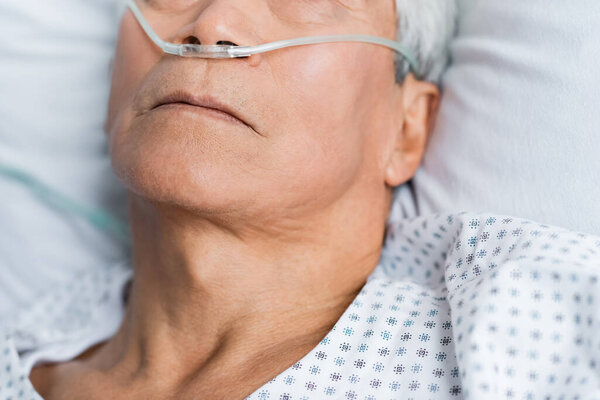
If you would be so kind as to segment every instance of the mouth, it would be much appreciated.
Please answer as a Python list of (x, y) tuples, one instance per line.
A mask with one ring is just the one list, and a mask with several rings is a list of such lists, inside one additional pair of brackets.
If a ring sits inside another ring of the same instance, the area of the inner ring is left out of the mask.
[(150, 111), (177, 107), (189, 107), (202, 109), (211, 112), (213, 115), (229, 121), (241, 124), (251, 129), (255, 132), (258, 133), (254, 128), (239, 115), (239, 113), (227, 105), (219, 101), (215, 98), (211, 96), (197, 96), (184, 91), (175, 91), (161, 98), (151, 107)]

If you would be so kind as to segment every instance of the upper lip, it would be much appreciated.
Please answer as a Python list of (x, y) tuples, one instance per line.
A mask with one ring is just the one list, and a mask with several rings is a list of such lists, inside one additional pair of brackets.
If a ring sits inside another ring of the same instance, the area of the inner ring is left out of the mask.
[(185, 91), (178, 90), (167, 94), (161, 97), (154, 103), (150, 109), (152, 110), (158, 107), (166, 104), (179, 103), (189, 104), (194, 106), (207, 108), (219, 111), (227, 114), (241, 122), (256, 132), (256, 130), (247, 122), (243, 118), (236, 110), (212, 96), (206, 95), (199, 96)]

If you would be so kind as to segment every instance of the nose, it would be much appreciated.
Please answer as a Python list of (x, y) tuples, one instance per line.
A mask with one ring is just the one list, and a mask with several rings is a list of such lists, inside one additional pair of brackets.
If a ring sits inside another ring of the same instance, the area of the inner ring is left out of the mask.
[[(258, 23), (253, 23), (257, 17), (256, 12), (256, 0), (213, 0), (203, 3), (195, 12), (196, 18), (190, 23), (180, 28), (171, 39), (175, 43), (213, 45), (230, 45), (237, 46), (262, 44), (257, 31)], [(261, 55), (252, 55), (253, 62), (258, 62)]]

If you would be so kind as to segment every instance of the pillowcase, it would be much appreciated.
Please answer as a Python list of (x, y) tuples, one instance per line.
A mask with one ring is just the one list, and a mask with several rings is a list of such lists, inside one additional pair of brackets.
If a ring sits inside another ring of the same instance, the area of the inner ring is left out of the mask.
[[(126, 194), (111, 169), (103, 126), (107, 107), (110, 78), (110, 64), (117, 32), (114, 0), (30, 0), (1, 0), (0, 6), (0, 164), (21, 170), (80, 203), (95, 209), (109, 211), (122, 219), (126, 219)], [(110, 234), (97, 229), (82, 219), (50, 206), (26, 187), (0, 174), (0, 314), (22, 302), (28, 302), (38, 294), (76, 272), (91, 268), (102, 268), (127, 256), (127, 244)]]
[(443, 96), (435, 128), (431, 136), (423, 163), (412, 181), (398, 189), (391, 220), (449, 210), (486, 211), (516, 216), (589, 233), (600, 234), (600, 113), (598, 109), (600, 102), (600, 47), (597, 42), (600, 37), (600, 2), (593, 0), (566, 1), (562, 0), (508, 0), (504, 1), (460, 0), (459, 33), (451, 47), (452, 62), (443, 79)]

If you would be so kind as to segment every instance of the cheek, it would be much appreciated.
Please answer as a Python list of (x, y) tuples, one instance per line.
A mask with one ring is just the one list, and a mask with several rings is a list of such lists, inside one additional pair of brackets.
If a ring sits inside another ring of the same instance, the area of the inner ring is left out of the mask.
[(125, 14), (121, 22), (114, 59), (113, 71), (109, 104), (109, 111), (106, 126), (110, 137), (128, 119), (123, 114), (128, 112), (131, 100), (145, 75), (149, 72), (159, 59), (160, 55), (149, 40), (144, 36), (131, 15)]
[[(297, 184), (300, 178), (307, 180), (299, 184), (309, 187), (319, 183), (331, 189), (337, 185), (346, 188), (355, 177), (362, 164), (365, 136), (364, 115), (365, 111), (361, 99), (363, 84), (367, 78), (364, 64), (348, 62), (357, 58), (357, 49), (347, 45), (338, 43), (330, 45), (319, 45), (299, 47), (278, 55), (274, 52), (271, 64), (275, 85), (275, 94), (278, 106), (286, 107), (285, 128), (278, 145), (282, 170), (287, 171)], [(280, 124), (274, 131), (283, 129)]]

